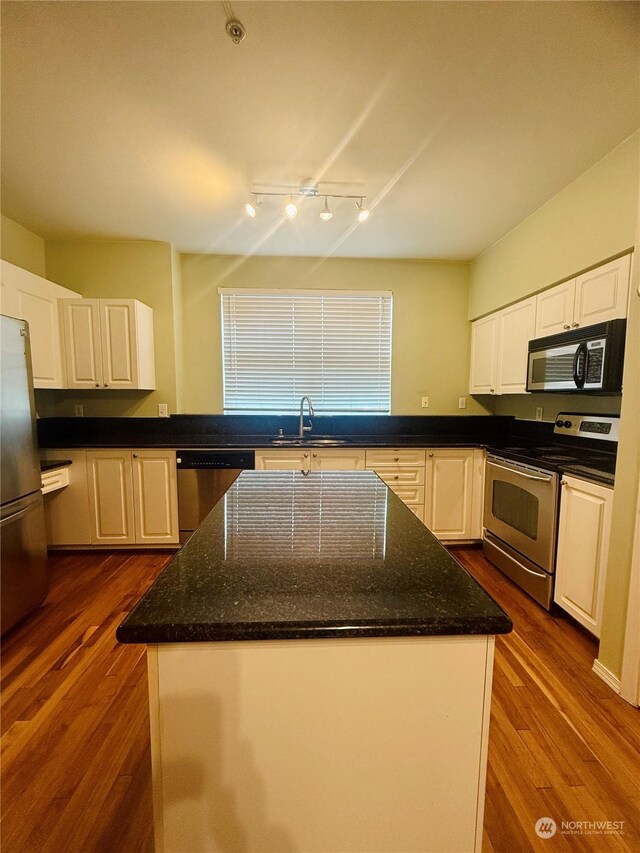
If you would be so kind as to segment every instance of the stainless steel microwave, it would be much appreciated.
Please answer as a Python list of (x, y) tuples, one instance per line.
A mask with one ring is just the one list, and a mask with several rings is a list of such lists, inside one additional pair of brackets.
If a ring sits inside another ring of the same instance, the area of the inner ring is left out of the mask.
[(622, 389), (622, 383), (626, 322), (623, 318), (530, 341), (528, 351), (527, 392), (572, 392), (619, 393)]

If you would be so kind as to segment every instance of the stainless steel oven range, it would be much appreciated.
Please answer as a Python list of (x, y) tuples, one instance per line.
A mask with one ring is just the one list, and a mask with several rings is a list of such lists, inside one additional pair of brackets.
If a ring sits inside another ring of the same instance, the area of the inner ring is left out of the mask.
[[(544, 607), (550, 609), (553, 596), (559, 502), (560, 471), (584, 473), (587, 468), (612, 475), (615, 468), (615, 452), (619, 419), (614, 416), (588, 415), (572, 413), (559, 413), (553, 434), (565, 437), (560, 444), (494, 448), (488, 452), (486, 464), (483, 527), (483, 550), (488, 559)], [(598, 445), (601, 439), (607, 442), (601, 452)]]

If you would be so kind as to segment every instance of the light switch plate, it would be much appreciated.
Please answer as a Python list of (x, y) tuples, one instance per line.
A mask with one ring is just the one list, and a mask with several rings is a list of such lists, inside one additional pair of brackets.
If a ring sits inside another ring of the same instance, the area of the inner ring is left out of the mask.
[(84, 409), (83, 404), (75, 404), (74, 409), (76, 418), (77, 417), (83, 417), (84, 413)]
[(458, 405), (459, 409), (466, 409), (466, 397), (462, 395), (459, 399)]
[(164, 403), (160, 403), (159, 405), (158, 403), (158, 417), (167, 417), (169, 416), (168, 411), (168, 404)]
[(536, 407), (536, 420), (540, 421), (543, 420), (543, 408), (543, 406)]

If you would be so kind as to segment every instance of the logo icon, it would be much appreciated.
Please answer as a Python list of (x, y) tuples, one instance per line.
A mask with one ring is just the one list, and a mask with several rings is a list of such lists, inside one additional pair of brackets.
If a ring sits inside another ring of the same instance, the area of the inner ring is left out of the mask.
[(538, 836), (545, 839), (551, 838), (556, 834), (557, 828), (556, 822), (551, 817), (542, 817), (535, 823), (535, 831)]

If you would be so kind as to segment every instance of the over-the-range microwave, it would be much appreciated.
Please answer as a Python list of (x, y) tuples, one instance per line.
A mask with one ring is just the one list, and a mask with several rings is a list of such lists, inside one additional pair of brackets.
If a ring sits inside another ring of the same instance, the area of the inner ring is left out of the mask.
[(527, 392), (572, 392), (619, 393), (622, 389), (622, 384), (626, 323), (625, 319), (618, 319), (529, 341), (527, 384)]

